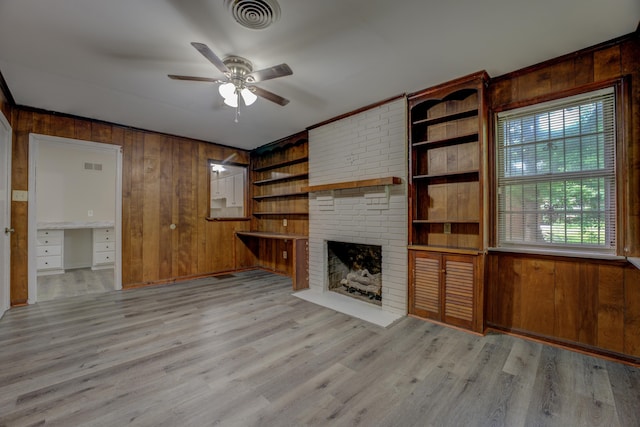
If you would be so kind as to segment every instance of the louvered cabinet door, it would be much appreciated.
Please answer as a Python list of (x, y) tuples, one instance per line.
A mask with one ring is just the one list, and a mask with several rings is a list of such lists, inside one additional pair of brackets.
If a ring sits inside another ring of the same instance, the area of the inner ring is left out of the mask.
[(410, 313), (420, 317), (441, 320), (441, 263), (442, 259), (441, 255), (428, 253), (416, 252), (410, 252), (411, 256), (410, 299)]
[(476, 256), (454, 255), (443, 255), (444, 305), (444, 321), (447, 323), (468, 328), (473, 328), (474, 323), (476, 294), (475, 291), (475, 266)]

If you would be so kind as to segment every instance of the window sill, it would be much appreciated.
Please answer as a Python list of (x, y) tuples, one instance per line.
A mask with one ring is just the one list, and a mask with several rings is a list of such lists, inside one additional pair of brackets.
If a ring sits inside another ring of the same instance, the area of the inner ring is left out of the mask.
[(489, 252), (513, 253), (550, 256), (577, 258), (619, 261), (624, 261), (628, 259), (623, 256), (594, 252), (563, 251), (548, 249), (541, 249), (506, 247), (493, 247), (488, 249)]

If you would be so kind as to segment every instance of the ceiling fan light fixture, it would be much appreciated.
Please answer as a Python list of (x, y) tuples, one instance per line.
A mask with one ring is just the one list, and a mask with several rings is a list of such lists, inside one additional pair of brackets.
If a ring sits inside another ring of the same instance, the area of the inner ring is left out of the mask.
[(233, 83), (229, 82), (227, 83), (221, 84), (218, 89), (221, 96), (226, 99), (227, 98), (234, 97), (236, 93), (236, 87)]
[(238, 107), (238, 98), (237, 94), (234, 94), (234, 95), (227, 97), (224, 98), (224, 104), (231, 107), (236, 108)]
[(245, 105), (248, 106), (252, 105), (257, 99), (257, 97), (252, 91), (245, 87), (240, 92), (244, 101)]

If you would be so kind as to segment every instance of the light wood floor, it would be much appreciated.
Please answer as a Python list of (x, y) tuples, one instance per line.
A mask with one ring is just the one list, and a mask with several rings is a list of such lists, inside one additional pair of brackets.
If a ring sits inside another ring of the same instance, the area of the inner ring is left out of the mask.
[(65, 298), (82, 295), (107, 292), (114, 290), (114, 269), (109, 269), (93, 270), (90, 268), (69, 269), (61, 274), (57, 274), (38, 276), (37, 281), (37, 301), (41, 302), (61, 298)]
[(254, 271), (178, 284), (82, 296), (11, 309), (0, 322), (0, 426), (54, 425), (140, 426), (295, 426), (312, 425), (355, 426), (640, 426), (640, 369), (498, 334), (480, 337), (407, 317), (385, 329), (291, 296), (291, 280), (259, 271)]

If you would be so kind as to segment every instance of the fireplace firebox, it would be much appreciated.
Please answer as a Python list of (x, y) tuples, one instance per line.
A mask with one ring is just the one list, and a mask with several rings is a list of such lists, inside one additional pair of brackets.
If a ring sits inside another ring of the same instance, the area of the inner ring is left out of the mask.
[(327, 241), (328, 290), (351, 296), (381, 306), (382, 296), (382, 251), (381, 246), (333, 241)]

